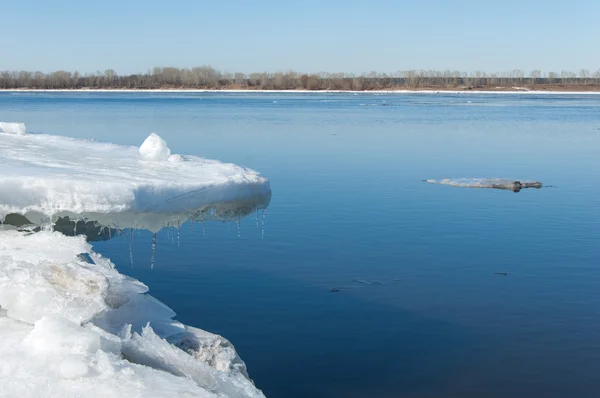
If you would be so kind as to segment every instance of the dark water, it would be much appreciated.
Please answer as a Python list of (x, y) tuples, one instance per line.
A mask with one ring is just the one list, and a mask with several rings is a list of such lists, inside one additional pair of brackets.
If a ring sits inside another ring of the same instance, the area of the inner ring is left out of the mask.
[[(598, 397), (600, 391), (600, 96), (469, 95), (213, 94), (0, 94), (0, 121), (24, 121), (30, 131), (77, 136), (138, 146), (152, 130), (163, 137), (175, 153), (186, 153), (233, 162), (259, 170), (271, 180), (273, 195), (267, 214), (264, 235), (252, 216), (242, 221), (239, 233), (236, 224), (183, 225), (180, 246), (168, 230), (159, 232), (155, 269), (150, 271), (151, 233), (136, 231), (132, 267), (127, 236), (93, 244), (125, 273), (145, 281), (153, 295), (175, 310), (180, 321), (223, 335), (232, 341), (248, 366), (250, 375), (268, 397)], [(485, 189), (470, 189), (424, 184), (422, 178), (483, 177), (536, 179), (555, 187), (514, 192)]]

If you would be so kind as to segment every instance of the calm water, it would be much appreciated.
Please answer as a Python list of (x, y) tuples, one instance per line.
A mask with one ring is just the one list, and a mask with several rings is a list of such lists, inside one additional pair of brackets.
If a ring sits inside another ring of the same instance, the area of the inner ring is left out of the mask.
[[(180, 246), (163, 230), (158, 237), (157, 267), (150, 271), (151, 235), (145, 231), (136, 232), (133, 268), (130, 264), (128, 236), (94, 244), (97, 250), (113, 259), (120, 270), (149, 284), (150, 292), (175, 310), (180, 321), (229, 337), (248, 366), (250, 375), (268, 397), (567, 397), (597, 397), (600, 393), (600, 114), (600, 96), (441, 95), (241, 94), (76, 94), (0, 93), (0, 121), (24, 121), (31, 131), (139, 145), (152, 130), (163, 137), (175, 153), (186, 153), (237, 163), (259, 170), (272, 181), (273, 197), (267, 214), (264, 240), (253, 216), (242, 221), (239, 238), (236, 224), (184, 225)], [(536, 179), (555, 187), (518, 192), (428, 185), (421, 179), (472, 176)]]

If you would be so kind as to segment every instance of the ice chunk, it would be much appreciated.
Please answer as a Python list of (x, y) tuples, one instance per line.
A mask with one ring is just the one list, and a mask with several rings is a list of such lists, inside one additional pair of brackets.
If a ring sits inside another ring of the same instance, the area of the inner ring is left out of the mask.
[[(101, 349), (92, 353), (92, 349), (98, 347), (96, 340), (85, 327), (63, 323), (60, 319), (46, 320), (34, 326), (5, 317), (0, 319), (0, 397), (32, 398), (42, 396), (50, 398), (103, 397), (162, 397), (181, 396), (214, 398), (225, 396), (209, 392), (201, 388), (189, 378), (177, 377), (167, 372), (149, 367), (131, 363), (112, 353)], [(52, 351), (39, 350), (42, 344), (52, 345)], [(75, 348), (85, 348), (80, 352)]]
[(132, 362), (164, 370), (178, 376), (189, 377), (201, 387), (208, 391), (222, 394), (227, 397), (241, 396), (246, 397), (265, 397), (262, 393), (257, 390), (251, 382), (240, 374), (232, 375), (215, 369), (203, 362), (198, 360), (170, 344), (165, 340), (156, 335), (149, 325), (142, 329), (142, 334), (134, 333), (131, 339), (124, 342), (122, 351), (125, 358)]
[(171, 152), (166, 143), (161, 137), (154, 133), (151, 133), (142, 144), (139, 149), (139, 153), (144, 160), (151, 161), (166, 161), (171, 154)]
[(206, 331), (188, 326), (184, 326), (184, 331), (167, 337), (167, 341), (196, 358), (199, 359), (217, 369), (223, 371), (235, 371), (240, 373), (249, 379), (245, 363), (239, 356), (230, 342), (223, 337)]
[[(91, 141), (77, 140), (65, 137), (37, 134), (19, 135), (0, 133), (0, 220), (10, 213), (23, 214), (33, 224), (40, 225), (48, 221), (55, 221), (60, 217), (69, 217), (70, 221), (86, 219), (95, 221), (104, 226), (118, 226), (122, 228), (143, 228), (156, 232), (166, 225), (182, 224), (195, 214), (202, 214), (204, 220), (218, 219), (235, 220), (269, 204), (271, 193), (269, 182), (255, 171), (238, 166), (192, 156), (171, 155), (172, 161), (150, 162), (142, 159), (138, 148)], [(152, 135), (142, 147), (150, 140), (148, 154), (160, 157), (166, 153), (163, 148), (153, 152), (156, 142)]]
[(31, 233), (0, 229), (0, 397), (36, 397), (43, 391), (45, 397), (75, 397), (86, 396), (103, 397), (126, 396), (161, 397), (170, 396), (219, 397), (264, 397), (247, 376), (246, 366), (226, 339), (198, 329), (188, 327), (173, 319), (175, 313), (165, 305), (147, 294), (147, 287), (134, 279), (119, 274), (111, 262), (93, 251), (83, 236), (69, 237), (57, 232), (43, 231)]
[(24, 123), (23, 123), (22, 123), (0, 122), (0, 133), (10, 134), (23, 135), (27, 134), (27, 131)]
[(75, 355), (89, 355), (101, 350), (115, 354), (119, 354), (121, 350), (121, 342), (119, 338), (93, 326), (83, 326), (61, 317), (44, 317), (36, 321), (33, 329), (23, 341), (24, 345), (35, 355), (57, 357)]
[(518, 191), (524, 188), (541, 188), (543, 183), (532, 180), (520, 180), (501, 178), (448, 178), (439, 180), (429, 179), (423, 181), (428, 183), (454, 186), (458, 187), (479, 188), (492, 188)]
[[(76, 257), (79, 253), (88, 251), (89, 247), (82, 238), (69, 238), (58, 233), (38, 233), (25, 236), (18, 231), (6, 231), (1, 234), (0, 245), (0, 304), (11, 318), (29, 323), (33, 323), (45, 316), (62, 316), (79, 323), (108, 308), (105, 299), (108, 290), (109, 280), (105, 274), (112, 272), (101, 265), (94, 266)], [(39, 250), (51, 245), (58, 245), (62, 249), (60, 253), (50, 250), (43, 254)]]

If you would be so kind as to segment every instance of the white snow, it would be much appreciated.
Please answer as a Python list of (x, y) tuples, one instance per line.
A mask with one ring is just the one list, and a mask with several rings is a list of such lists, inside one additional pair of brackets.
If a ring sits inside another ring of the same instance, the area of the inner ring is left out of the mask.
[[(71, 237), (44, 229), (32, 232), (0, 224), (0, 397), (208, 397), (265, 397), (249, 378), (245, 365), (229, 341), (220, 336), (184, 325), (174, 319), (175, 312), (148, 294), (147, 285), (119, 273), (111, 261), (96, 253), (82, 235)], [(269, 204), (270, 190), (268, 181), (252, 170), (190, 156), (173, 155), (150, 161), (143, 159), (137, 147), (126, 147), (45, 135), (19, 135), (0, 132), (0, 221), (9, 213), (25, 214), (30, 221), (53, 220), (65, 214), (128, 227), (149, 227), (159, 229), (164, 223), (196, 215), (199, 210), (208, 218), (232, 218)], [(157, 135), (147, 153), (166, 153)]]
[(12, 134), (23, 135), (27, 134), (27, 131), (24, 123), (1, 122), (0, 122), (0, 133)]
[(177, 154), (172, 154), (174, 155), (170, 155), (167, 160), (171, 162), (180, 162), (184, 161), (184, 159), (181, 155)]
[(171, 155), (171, 151), (168, 147), (166, 142), (160, 137), (156, 133), (151, 133), (142, 144), (139, 149), (139, 152), (142, 158), (143, 159), (149, 161), (164, 161), (168, 160), (169, 156)]
[(69, 216), (71, 220), (88, 218), (108, 227), (116, 225), (122, 228), (142, 228), (156, 231), (164, 226), (181, 224), (195, 214), (205, 219), (236, 219), (268, 205), (271, 193), (268, 180), (252, 170), (235, 165), (193, 156), (173, 155), (159, 135), (151, 134), (140, 148), (73, 139), (67, 137), (38, 134), (19, 135), (0, 133), (0, 221), (9, 213), (20, 213), (36, 224), (54, 221), (60, 216)]

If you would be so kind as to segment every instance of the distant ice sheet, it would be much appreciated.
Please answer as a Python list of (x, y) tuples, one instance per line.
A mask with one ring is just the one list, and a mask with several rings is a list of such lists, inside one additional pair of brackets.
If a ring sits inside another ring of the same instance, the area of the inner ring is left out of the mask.
[(90, 219), (107, 226), (118, 226), (122, 228), (142, 228), (156, 231), (166, 225), (177, 225), (199, 213), (204, 220), (217, 219), (235, 220), (269, 204), (271, 192), (269, 182), (255, 171), (235, 165), (193, 156), (172, 154), (164, 140), (154, 133), (139, 147), (121, 146), (108, 143), (72, 139), (67, 137), (38, 134), (25, 134), (25, 126), (20, 129), (9, 123), (11, 130), (0, 133), (0, 221), (9, 213), (22, 214), (36, 224), (66, 216), (72, 219)]
[(424, 182), (435, 184), (449, 185), (451, 186), (473, 188), (491, 188), (511, 190), (518, 191), (524, 188), (541, 188), (543, 183), (532, 180), (520, 180), (501, 178), (447, 178), (445, 179), (436, 180), (432, 179), (424, 180)]

